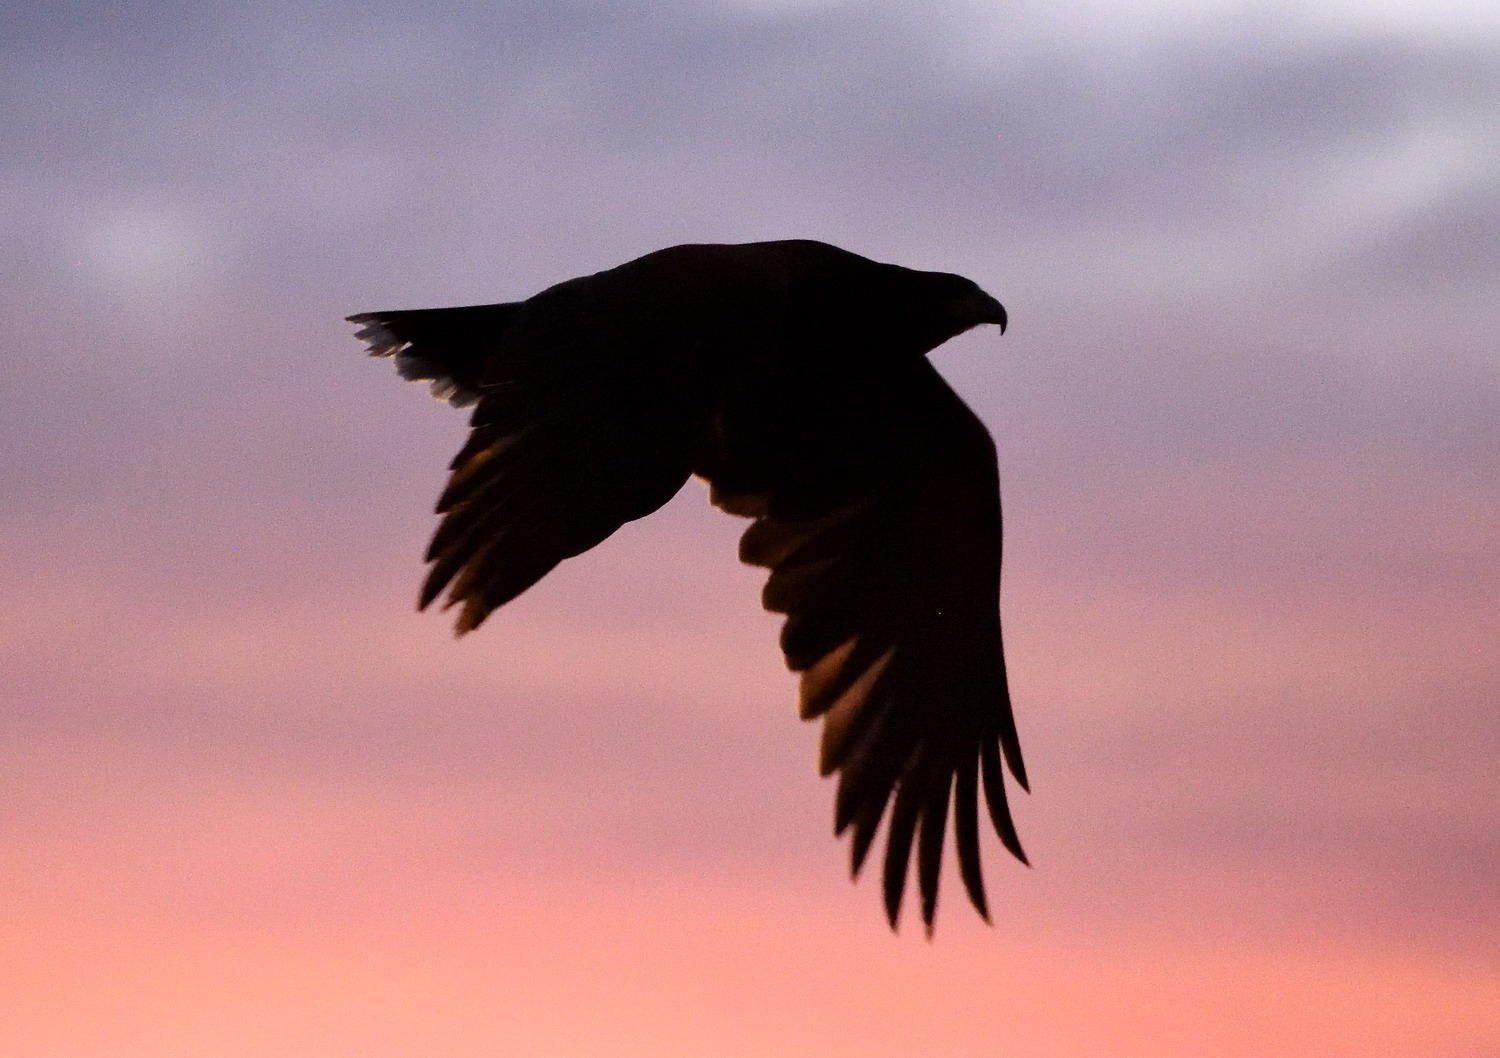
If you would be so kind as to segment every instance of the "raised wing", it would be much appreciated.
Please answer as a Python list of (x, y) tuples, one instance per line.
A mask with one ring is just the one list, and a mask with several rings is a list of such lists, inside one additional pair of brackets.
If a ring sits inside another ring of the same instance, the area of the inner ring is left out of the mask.
[(931, 931), (950, 799), (961, 876), (974, 907), (989, 919), (980, 863), (977, 808), (981, 783), (991, 820), (1005, 847), (1026, 862), (1007, 805), (1000, 756), (1024, 789), (1027, 783), (1009, 702), (998, 612), (1001, 526), (996, 458), (989, 432), (923, 357), (883, 371), (849, 372), (805, 385), (803, 402), (769, 417), (771, 443), (734, 455), (732, 428), (726, 455), (706, 474), (715, 485), (714, 500), (732, 512), (759, 515), (741, 539), (741, 559), (772, 570), (763, 598), (766, 609), (787, 614), (781, 640), (789, 667), (801, 673), (801, 715), (823, 718), (820, 771), (839, 772), (835, 831), (852, 830), (852, 871), (858, 874), (890, 802), (883, 875), (884, 902), (892, 927), (897, 923), (912, 849), (916, 844), (923, 920)]
[[(655, 511), (676, 493), (688, 477), (705, 428), (702, 394), (695, 391), (694, 352), (681, 335), (656, 331), (617, 302), (600, 304), (588, 296), (589, 287), (577, 283), (560, 286), (541, 312), (528, 316), (526, 305), (492, 339), (478, 374), (471, 434), (450, 465), (451, 476), (435, 510), (444, 516), (425, 555), (431, 566), (419, 599), (423, 609), (447, 589), (446, 606), (461, 605), (456, 627), (460, 635), (477, 627), (492, 611), (526, 590), (564, 559), (587, 551), (627, 522)], [(368, 313), (354, 319), (378, 337), (400, 326), (399, 314)], [(412, 342), (423, 364), (446, 361), (440, 344), (430, 338), (425, 346)], [(427, 333), (442, 333), (442, 312), (463, 313), (458, 310), (428, 310)]]

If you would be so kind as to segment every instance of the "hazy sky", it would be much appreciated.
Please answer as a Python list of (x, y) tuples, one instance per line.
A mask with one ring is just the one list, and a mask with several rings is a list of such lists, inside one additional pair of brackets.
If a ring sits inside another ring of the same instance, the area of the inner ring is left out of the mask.
[[(0, 16), (0, 315), (9, 339), (0, 372), (0, 926), (6, 981), (0, 1051), (29, 1058), (789, 1056), (1482, 1058), (1500, 1052), (1500, 898), (1500, 473), (1500, 18), (1474, 4), (870, 4), (850, 2), (394, 4), (34, 5)], [(934, 942), (885, 930), (875, 883), (849, 884), (814, 746), (757, 597), (761, 574), (734, 562), (739, 522), (708, 509), (701, 485), (554, 574), (460, 643), (443, 617), (413, 611), (433, 502), (465, 419), (361, 353), (342, 317), (358, 310), (509, 300), (674, 242), (817, 237), (882, 260), (967, 274), (1006, 303), (1013, 326), (958, 339), (935, 358), (997, 436), (1006, 504), (1004, 616), (1016, 711), (1035, 792), (1015, 807), (1033, 871), (988, 848), (993, 930), (968, 912), (950, 869)]]

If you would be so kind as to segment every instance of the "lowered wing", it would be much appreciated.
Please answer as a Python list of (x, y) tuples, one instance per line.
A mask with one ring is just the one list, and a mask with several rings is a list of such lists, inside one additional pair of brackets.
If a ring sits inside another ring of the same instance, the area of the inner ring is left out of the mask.
[(961, 876), (974, 907), (989, 918), (980, 864), (978, 814), (981, 787), (990, 820), (1006, 848), (1025, 861), (1008, 809), (1001, 759), (1024, 789), (1026, 780), (1008, 694), (998, 609), (1001, 524), (996, 456), (989, 433), (925, 358), (919, 358), (882, 370), (810, 382), (799, 402), (769, 414), (753, 432), (772, 441), (737, 452), (731, 426), (725, 456), (707, 470), (717, 503), (734, 512), (759, 515), (740, 542), (742, 560), (771, 570), (763, 598), (766, 609), (788, 615), (780, 638), (789, 667), (801, 674), (801, 716), (822, 719), (821, 772), (839, 772), (835, 831), (852, 830), (852, 868), (858, 874), (884, 816), (888, 820), (882, 884), (888, 919), (896, 925), (914, 845), (924, 922), (931, 930), (950, 803)]

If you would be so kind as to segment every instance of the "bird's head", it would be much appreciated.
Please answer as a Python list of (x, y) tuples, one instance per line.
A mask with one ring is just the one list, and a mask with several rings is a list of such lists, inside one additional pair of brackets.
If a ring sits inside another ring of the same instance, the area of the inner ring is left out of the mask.
[(916, 271), (901, 269), (891, 285), (891, 301), (887, 308), (903, 318), (895, 325), (903, 344), (919, 345), (923, 354), (952, 338), (982, 324), (997, 324), (1003, 334), (1008, 321), (1006, 311), (1000, 302), (967, 278), (949, 273)]
[(984, 291), (974, 282), (964, 277), (947, 273), (922, 273), (930, 290), (934, 305), (944, 316), (952, 330), (949, 338), (981, 324), (997, 324), (1003, 333), (1008, 321), (1006, 311), (999, 301)]
[(961, 292), (955, 308), (955, 314), (959, 319), (972, 321), (964, 329), (985, 323), (998, 325), (1003, 335), (1008, 322), (1006, 310), (998, 300), (986, 293), (974, 283), (956, 276), (969, 288)]

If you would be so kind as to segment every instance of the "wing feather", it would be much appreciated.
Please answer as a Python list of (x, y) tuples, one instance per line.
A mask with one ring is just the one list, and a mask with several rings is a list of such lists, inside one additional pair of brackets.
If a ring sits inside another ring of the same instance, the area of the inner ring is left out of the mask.
[(903, 781), (897, 787), (888, 829), (886, 850), (882, 873), (882, 882), (884, 905), (888, 921), (893, 929), (897, 926), (908, 870), (908, 863), (923, 801), (921, 785), (917, 781), (907, 782)]
[(851, 831), (851, 869), (858, 874), (889, 805), (882, 887), (888, 917), (895, 926), (915, 846), (922, 918), (930, 931), (935, 916), (945, 832), (951, 818), (963, 887), (980, 916), (990, 917), (980, 862), (978, 802), (982, 790), (991, 823), (1004, 846), (1024, 862), (1001, 776), (1002, 758), (1024, 789), (1025, 774), (1010, 708), (999, 625), (1000, 507), (994, 448), (986, 429), (924, 358), (880, 371), (829, 373), (819, 391), (773, 413), (775, 430), (750, 420), (730, 440), (741, 444), (737, 459), (721, 459), (715, 467), (735, 488), (722, 492), (731, 507), (757, 513), (740, 544), (741, 559), (771, 570), (762, 599), (767, 609), (788, 615), (780, 639), (790, 669), (801, 673), (801, 714), (823, 720), (819, 768), (839, 774), (834, 829)]
[(945, 760), (936, 764), (925, 785), (918, 846), (919, 858), (919, 884), (923, 920), (930, 936), (935, 915), (946, 820), (953, 777), (953, 768)]
[[(451, 475), (435, 507), (442, 518), (426, 552), (430, 567), (418, 598), (423, 609), (447, 592), (445, 607), (458, 606), (457, 631), (462, 635), (538, 581), (563, 560), (593, 547), (625, 523), (659, 508), (687, 481), (706, 428), (707, 412), (694, 359), (700, 336), (665, 313), (654, 319), (621, 296), (623, 286), (572, 282), (521, 305), (356, 316), (378, 355), (415, 349), (424, 363), (444, 365), (442, 378), (456, 377), (475, 404), (469, 438), (451, 462)], [(502, 330), (487, 336), (478, 329), (488, 320)]]
[(955, 844), (963, 883), (971, 902), (982, 918), (990, 920), (983, 880), (980, 851), (977, 809), (977, 780), (978, 758), (975, 753), (961, 751), (963, 755), (957, 769), (954, 791), (954, 816)]

